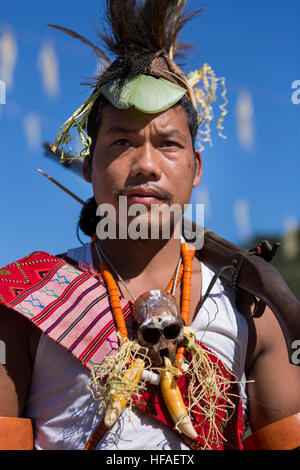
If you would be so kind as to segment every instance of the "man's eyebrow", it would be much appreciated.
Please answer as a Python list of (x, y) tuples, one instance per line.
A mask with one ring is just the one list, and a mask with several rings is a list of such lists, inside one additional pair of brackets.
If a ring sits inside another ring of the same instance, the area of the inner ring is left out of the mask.
[(173, 130), (169, 130), (160, 132), (158, 132), (158, 136), (159, 135), (166, 137), (185, 138), (185, 133), (180, 131), (181, 130), (174, 129)]

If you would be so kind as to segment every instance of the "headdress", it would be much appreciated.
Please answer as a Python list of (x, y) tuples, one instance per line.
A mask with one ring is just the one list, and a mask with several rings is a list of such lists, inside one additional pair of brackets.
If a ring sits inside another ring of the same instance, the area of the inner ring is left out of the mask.
[(186, 0), (106, 0), (106, 26), (99, 36), (106, 47), (116, 58), (111, 62), (104, 51), (80, 35), (68, 29), (53, 25), (47, 26), (58, 29), (78, 39), (92, 47), (106, 67), (95, 79), (95, 86), (92, 94), (59, 129), (53, 149), (54, 153), (61, 146), (63, 160), (70, 155), (72, 148), (65, 152), (65, 147), (73, 140), (72, 129), (76, 128), (83, 146), (82, 151), (76, 156), (81, 157), (89, 156), (92, 140), (87, 131), (88, 118), (94, 115), (98, 100), (101, 94), (117, 108), (127, 109), (133, 106), (145, 113), (158, 113), (168, 109), (180, 101), (183, 96), (187, 95), (197, 111), (199, 124), (198, 137), (198, 145), (203, 149), (203, 142), (211, 142), (211, 134), (210, 123), (213, 118), (212, 104), (217, 98), (218, 82), (221, 82), (223, 103), (220, 107), (221, 113), (217, 126), (220, 136), (224, 137), (222, 123), (227, 112), (225, 107), (227, 103), (224, 78), (217, 78), (211, 67), (207, 64), (186, 76), (175, 61), (189, 45), (178, 43), (178, 34), (184, 25), (203, 9), (189, 13), (185, 13)]

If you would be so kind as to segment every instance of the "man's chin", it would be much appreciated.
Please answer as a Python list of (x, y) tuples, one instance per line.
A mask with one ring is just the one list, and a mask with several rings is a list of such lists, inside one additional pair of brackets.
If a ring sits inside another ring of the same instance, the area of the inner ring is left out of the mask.
[(162, 218), (153, 217), (153, 214), (149, 213), (141, 216), (136, 217), (128, 218), (128, 223), (126, 227), (120, 227), (122, 230), (127, 232), (128, 239), (144, 243), (153, 241), (158, 240), (169, 240), (175, 236), (180, 239), (181, 235), (181, 219), (176, 221), (178, 222), (176, 224), (174, 220), (169, 220), (165, 221), (160, 219)]

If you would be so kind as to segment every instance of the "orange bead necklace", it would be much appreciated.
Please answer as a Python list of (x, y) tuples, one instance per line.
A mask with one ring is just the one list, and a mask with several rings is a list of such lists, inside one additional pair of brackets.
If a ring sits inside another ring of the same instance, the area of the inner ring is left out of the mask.
[[(185, 242), (181, 244), (182, 261), (174, 273), (166, 289), (168, 292), (175, 291), (182, 278), (181, 311), (181, 315), (187, 327), (189, 323), (189, 317), (191, 298), (191, 288), (192, 270), (193, 272), (192, 264), (195, 253), (195, 248), (187, 243)], [(112, 311), (116, 325), (116, 327), (122, 337), (123, 341), (128, 341), (128, 333), (120, 302), (119, 289), (114, 277), (111, 273), (107, 262), (103, 258), (100, 253), (97, 245), (95, 242), (94, 244), (99, 260), (99, 266), (101, 274), (108, 290)], [(185, 353), (185, 346), (179, 346), (177, 352), (175, 362), (177, 366), (181, 366)]]

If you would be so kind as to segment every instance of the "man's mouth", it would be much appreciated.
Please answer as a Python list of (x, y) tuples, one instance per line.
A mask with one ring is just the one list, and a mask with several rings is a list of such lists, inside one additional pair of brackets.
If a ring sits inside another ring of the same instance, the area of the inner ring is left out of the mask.
[(121, 196), (125, 196), (128, 198), (128, 202), (133, 204), (134, 203), (139, 204), (150, 205), (157, 204), (168, 203), (170, 199), (170, 194), (168, 191), (150, 187), (144, 187), (140, 186), (142, 187), (137, 187), (121, 191), (119, 194)]

